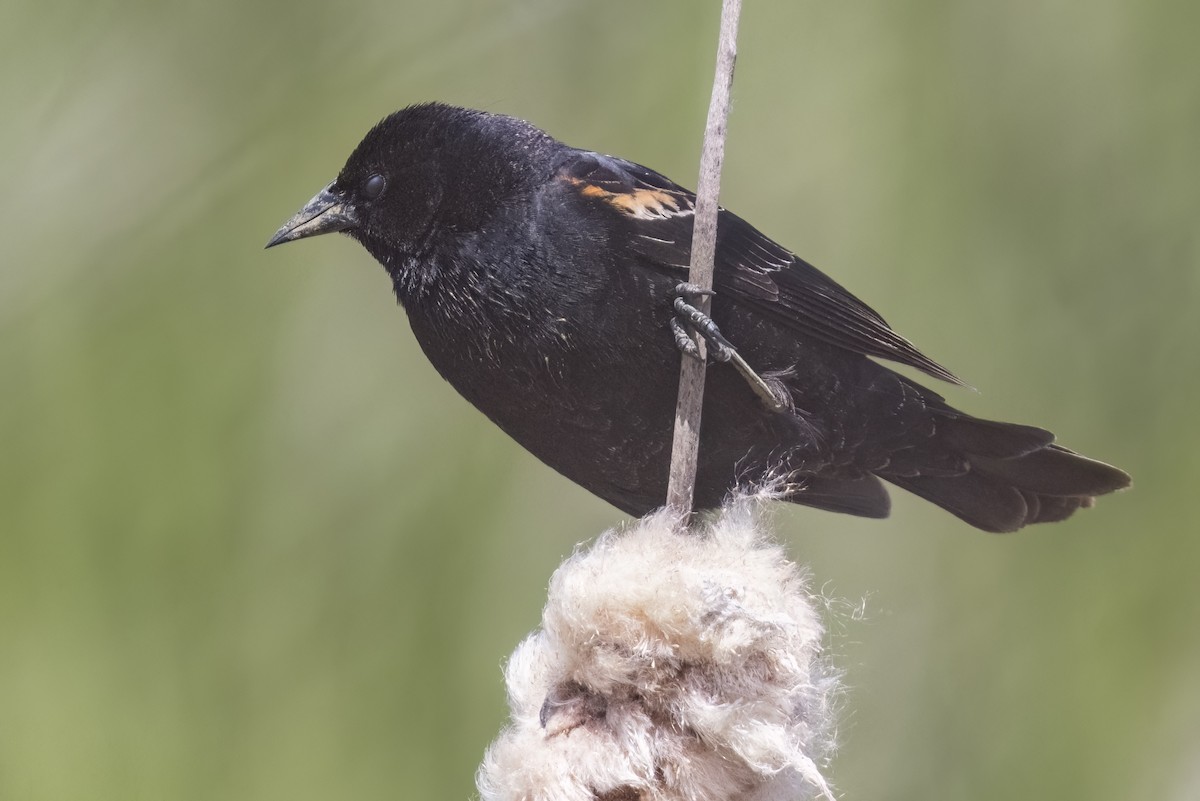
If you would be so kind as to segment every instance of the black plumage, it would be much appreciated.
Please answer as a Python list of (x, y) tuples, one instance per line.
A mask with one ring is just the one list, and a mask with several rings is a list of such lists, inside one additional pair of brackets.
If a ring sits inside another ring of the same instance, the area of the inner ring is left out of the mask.
[[(676, 287), (687, 278), (694, 195), (663, 176), (635, 163), (566, 146), (521, 119), (429, 103), (395, 112), (366, 135), (336, 179), (275, 235), (269, 245), (339, 230), (359, 241), (386, 269), (422, 348), (440, 374), (489, 418), (546, 464), (628, 513), (640, 515), (664, 503), (680, 357), (670, 331)], [(731, 213), (720, 211), (712, 317), (747, 362), (787, 397), (784, 411), (770, 412), (731, 366), (711, 367), (704, 404), (696, 505), (713, 507), (736, 485), (787, 475), (790, 501), (839, 512), (883, 518), (890, 509), (882, 478), (944, 508), (977, 528), (1000, 532), (1064, 518), (1130, 482), (1124, 472), (1056, 445), (1052, 434), (1040, 428), (978, 419), (951, 408), (941, 396), (870, 358), (890, 359), (952, 383), (958, 379), (892, 330), (882, 318), (841, 286)]]

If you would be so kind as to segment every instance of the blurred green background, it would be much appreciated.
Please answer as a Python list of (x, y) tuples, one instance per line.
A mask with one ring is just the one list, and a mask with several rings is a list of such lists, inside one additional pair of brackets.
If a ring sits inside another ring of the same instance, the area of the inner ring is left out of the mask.
[[(5, 2), (0, 9), (0, 747), (0, 799), (468, 799), (478, 758), (505, 718), (500, 664), (537, 621), (547, 578), (562, 556), (622, 517), (527, 456), (443, 384), (420, 354), (382, 271), (352, 242), (331, 237), (264, 253), (266, 237), (333, 175), (370, 124), (401, 105), (434, 98), (527, 117), (567, 142), (633, 158), (693, 185), (717, 28), (716, 2), (387, 2)], [(970, 412), (1048, 426), (1068, 444), (1131, 470), (1137, 487), (1064, 524), (994, 538), (898, 491), (891, 521), (870, 522), (789, 507), (776, 514), (777, 531), (839, 608), (830, 648), (849, 685), (833, 777), (847, 799), (1200, 799), (1200, 426), (1200, 108), (1199, 5), (1178, 0), (1016, 0), (1006, 3), (893, 0), (747, 3), (722, 201), (844, 282), (929, 353), (982, 390), (946, 392)]]

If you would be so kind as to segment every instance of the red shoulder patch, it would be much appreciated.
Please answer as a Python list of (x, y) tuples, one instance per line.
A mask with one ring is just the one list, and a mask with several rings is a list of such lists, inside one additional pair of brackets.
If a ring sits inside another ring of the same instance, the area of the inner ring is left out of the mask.
[(602, 200), (621, 212), (633, 218), (650, 220), (690, 215), (694, 212), (693, 203), (685, 194), (657, 188), (635, 188), (629, 191), (611, 191), (601, 186), (573, 176), (564, 176), (564, 180), (576, 187), (583, 196)]

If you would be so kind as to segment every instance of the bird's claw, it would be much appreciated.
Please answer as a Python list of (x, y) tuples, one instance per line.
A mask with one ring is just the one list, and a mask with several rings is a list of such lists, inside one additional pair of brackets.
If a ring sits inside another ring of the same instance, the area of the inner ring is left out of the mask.
[(676, 346), (683, 354), (697, 360), (702, 360), (697, 344), (681, 322), (676, 316), (671, 316), (669, 322)]
[(707, 290), (703, 289), (697, 285), (689, 282), (680, 282), (675, 288), (675, 296), (690, 300), (694, 300), (705, 297), (712, 297), (716, 294), (712, 289)]
[[(689, 327), (701, 336), (709, 347), (713, 359), (719, 362), (729, 362), (736, 351), (724, 337), (717, 326), (709, 316), (694, 306), (684, 296), (676, 296), (673, 306), (676, 313), (674, 319), (678, 326), (676, 330), (676, 341), (680, 343), (680, 333), (685, 326)], [(684, 336), (695, 348), (695, 344), (684, 332)]]
[(769, 410), (778, 411), (785, 407), (771, 387), (743, 360), (734, 347), (723, 335), (711, 317), (689, 302), (715, 295), (711, 290), (704, 290), (690, 283), (681, 283), (675, 287), (676, 296), (673, 302), (674, 314), (670, 320), (670, 326), (678, 349), (684, 354), (698, 360), (702, 360), (699, 348), (689, 331), (693, 331), (705, 341), (714, 360), (723, 363), (732, 363)]

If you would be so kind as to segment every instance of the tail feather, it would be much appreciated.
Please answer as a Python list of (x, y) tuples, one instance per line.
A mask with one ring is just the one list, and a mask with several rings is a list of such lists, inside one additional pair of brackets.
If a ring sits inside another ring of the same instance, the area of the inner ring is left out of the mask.
[(939, 506), (975, 527), (993, 533), (1014, 532), (1029, 522), (1029, 506), (1022, 491), (977, 472), (968, 472), (956, 477), (924, 476), (911, 477), (885, 476), (889, 481), (914, 494)]
[(805, 477), (800, 487), (789, 499), (794, 502), (830, 511), (878, 519), (886, 518), (890, 512), (890, 499), (886, 489), (875, 475), (869, 475), (856, 479), (836, 479), (824, 477)]
[[(931, 439), (909, 450), (903, 459), (895, 461), (899, 470), (880, 469), (879, 476), (949, 511), (975, 527), (992, 532), (1012, 532), (1028, 524), (1059, 521), (1071, 516), (1078, 509), (1093, 506), (1095, 498), (1130, 486), (1130, 476), (1117, 468), (1081, 455), (1053, 443), (1052, 433), (1029, 426), (981, 420), (948, 410), (946, 419), (939, 418), (937, 430)], [(944, 467), (958, 459), (965, 468), (958, 475), (948, 475)], [(930, 469), (922, 469), (923, 458), (928, 461)]]
[(1129, 478), (1127, 474), (1105, 463), (1090, 459), (1064, 448), (1052, 445), (1020, 457), (1011, 459), (999, 459), (971, 454), (968, 458), (973, 468), (986, 474), (1007, 480), (1014, 486), (1039, 493), (1057, 496), (1091, 496), (1109, 493), (1128, 486)]
[(1071, 516), (1078, 508), (1089, 508), (1094, 505), (1094, 498), (1090, 496), (1059, 497), (1049, 496), (1040, 496), (1027, 491), (1021, 491), (1030, 507), (1030, 516), (1029, 523), (1035, 523), (1058, 522)]
[(937, 420), (937, 437), (945, 448), (961, 453), (1000, 459), (1009, 459), (1037, 451), (1051, 444), (1055, 438), (1052, 432), (1037, 427), (984, 420), (953, 412), (947, 408), (948, 415)]

